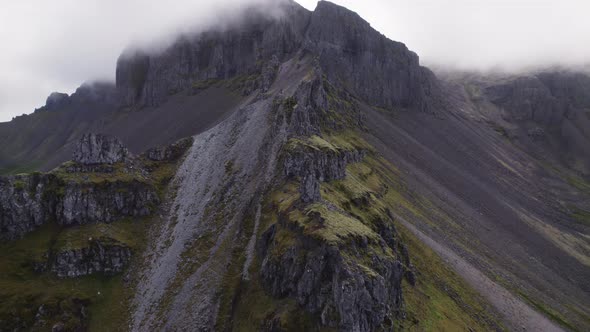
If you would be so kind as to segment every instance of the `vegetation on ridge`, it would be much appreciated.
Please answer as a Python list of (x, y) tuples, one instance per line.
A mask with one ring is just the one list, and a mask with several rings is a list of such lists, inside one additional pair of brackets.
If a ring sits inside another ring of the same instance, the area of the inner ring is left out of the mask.
[[(50, 270), (52, 257), (61, 252), (88, 248), (94, 241), (98, 241), (103, 245), (116, 245), (130, 248), (133, 254), (131, 266), (140, 264), (141, 253), (147, 244), (147, 232), (155, 217), (121, 219), (107, 224), (101, 223), (64, 227), (52, 222), (43, 226), (20, 239), (0, 244), (0, 330), (24, 329), (34, 331), (45, 331), (52, 328), (53, 324), (63, 324), (64, 331), (88, 330), (93, 331), (123, 331), (127, 330), (133, 286), (126, 276), (127, 270), (122, 273), (111, 277), (100, 274), (96, 274), (74, 278), (60, 279)], [(167, 185), (174, 175), (178, 164), (178, 160), (164, 161), (151, 161), (141, 155), (131, 163), (122, 163), (111, 165), (100, 165), (101, 170), (108, 168), (108, 172), (94, 171), (81, 172), (75, 169), (76, 164), (72, 162), (65, 163), (50, 173), (64, 183), (76, 183), (92, 187), (115, 182), (126, 183), (137, 181), (153, 186), (162, 200), (166, 194)], [(20, 190), (27, 190), (25, 182), (16, 181), (15, 186), (21, 186)], [(51, 188), (54, 193), (59, 195), (63, 188)]]

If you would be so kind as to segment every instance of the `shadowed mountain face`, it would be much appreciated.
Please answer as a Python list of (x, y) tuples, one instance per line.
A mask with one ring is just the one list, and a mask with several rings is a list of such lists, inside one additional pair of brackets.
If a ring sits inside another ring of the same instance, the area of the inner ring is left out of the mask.
[[(116, 84), (83, 85), (73, 95), (51, 94), (44, 108), (0, 125), (0, 167), (4, 173), (51, 169), (74, 156), (74, 160), (50, 172), (0, 178), (0, 238), (9, 239), (0, 252), (0, 279), (9, 286), (0, 295), (8, 304), (0, 308), (0, 320), (12, 329), (66, 325), (76, 329), (127, 328), (131, 330), (320, 330), (365, 331), (402, 329), (463, 330), (585, 330), (589, 327), (590, 287), (590, 185), (588, 181), (590, 150), (590, 77), (583, 74), (555, 71), (519, 77), (490, 77), (452, 73), (440, 79), (419, 64), (418, 56), (400, 43), (388, 40), (355, 13), (323, 0), (312, 13), (291, 1), (280, 1), (281, 14), (270, 17), (257, 8), (244, 12), (244, 19), (225, 28), (182, 37), (162, 52), (128, 51), (117, 61)], [(63, 278), (87, 275), (76, 294)], [(53, 282), (59, 292), (39, 296), (38, 291)], [(102, 298), (95, 295), (94, 287), (109, 287)], [(443, 257), (454, 257), (452, 262), (442, 261), (423, 241)], [(100, 319), (116, 311), (106, 327)], [(189, 135), (192, 139), (156, 149)], [(69, 300), (76, 305), (47, 305)], [(15, 314), (9, 307), (25, 308)]]
[[(222, 31), (209, 31), (181, 38), (169, 48), (157, 54), (151, 54), (139, 51), (123, 54), (117, 62), (116, 87), (107, 84), (83, 86), (70, 97), (54, 94), (48, 98), (48, 105), (34, 113), (0, 125), (0, 140), (7, 143), (0, 145), (0, 168), (6, 173), (40, 169), (47, 170), (66, 160), (71, 151), (71, 145), (86, 131), (101, 131), (118, 136), (136, 152), (142, 151), (156, 144), (165, 144), (207, 128), (218, 121), (232, 109), (243, 95), (259, 88), (268, 89), (278, 65), (301, 50), (317, 55), (325, 74), (333, 81), (341, 82), (350, 92), (358, 95), (377, 107), (414, 107), (421, 110), (434, 111), (441, 101), (436, 79), (428, 69), (419, 66), (418, 57), (401, 43), (390, 41), (373, 29), (355, 13), (327, 2), (320, 2), (316, 10), (311, 13), (292, 1), (285, 1), (280, 5), (282, 14), (279, 18), (269, 18), (255, 8), (247, 12), (243, 21), (232, 25)], [(212, 85), (218, 80), (234, 80), (228, 89), (197, 95), (204, 88)], [(198, 112), (186, 111), (201, 105)], [(145, 125), (134, 130), (139, 122)]]

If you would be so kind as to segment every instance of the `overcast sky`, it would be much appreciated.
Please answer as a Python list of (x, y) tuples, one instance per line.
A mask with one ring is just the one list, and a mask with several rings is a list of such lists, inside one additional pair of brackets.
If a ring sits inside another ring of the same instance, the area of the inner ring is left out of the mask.
[[(198, 29), (226, 18), (228, 11), (234, 13), (246, 3), (262, 4), (271, 0), (115, 0), (0, 0), (0, 39), (3, 44), (0, 53), (0, 121), (7, 121), (16, 115), (33, 112), (34, 108), (43, 105), (46, 97), (53, 91), (72, 93), (84, 80), (114, 80), (116, 58), (129, 43), (141, 43), (155, 39), (161, 40), (179, 30)], [(389, 38), (403, 42), (420, 55), (422, 64), (484, 70), (495, 68), (515, 70), (524, 66), (569, 65), (581, 65), (590, 63), (590, 0), (335, 0), (335, 2), (356, 11)], [(316, 0), (300, 0), (301, 4), (312, 11), (316, 6)]]

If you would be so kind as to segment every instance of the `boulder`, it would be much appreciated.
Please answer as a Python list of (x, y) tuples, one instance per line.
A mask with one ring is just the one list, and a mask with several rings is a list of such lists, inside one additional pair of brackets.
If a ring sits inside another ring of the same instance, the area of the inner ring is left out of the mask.
[(70, 278), (83, 276), (97, 273), (101, 273), (105, 275), (113, 275), (121, 272), (126, 267), (130, 260), (132, 252), (128, 247), (117, 244), (107, 244), (103, 243), (99, 240), (93, 240), (88, 247), (63, 250), (55, 254), (54, 260), (51, 265), (51, 271), (61, 278)]

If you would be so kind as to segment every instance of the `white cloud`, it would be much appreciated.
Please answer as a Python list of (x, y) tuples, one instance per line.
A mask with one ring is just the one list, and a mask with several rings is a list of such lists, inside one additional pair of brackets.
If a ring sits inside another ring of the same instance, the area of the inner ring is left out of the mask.
[[(114, 79), (116, 59), (122, 50), (133, 41), (146, 42), (163, 39), (175, 32), (219, 23), (228, 17), (227, 11), (235, 12), (247, 3), (261, 4), (273, 0), (168, 0), (32, 0), (22, 1), (0, 0), (0, 39), (4, 43), (0, 58), (0, 120), (5, 121), (15, 115), (31, 112), (34, 108), (42, 105), (47, 95), (53, 91), (71, 92), (84, 81), (95, 79)], [(392, 39), (404, 42), (421, 56), (422, 62), (428, 65), (443, 65), (471, 69), (487, 69), (500, 66), (508, 69), (549, 64), (575, 65), (590, 62), (590, 44), (586, 41), (590, 33), (590, 2), (584, 0), (334, 0), (338, 3), (356, 11), (380, 31)], [(312, 11), (315, 6), (316, 0), (301, 0), (301, 4)]]

